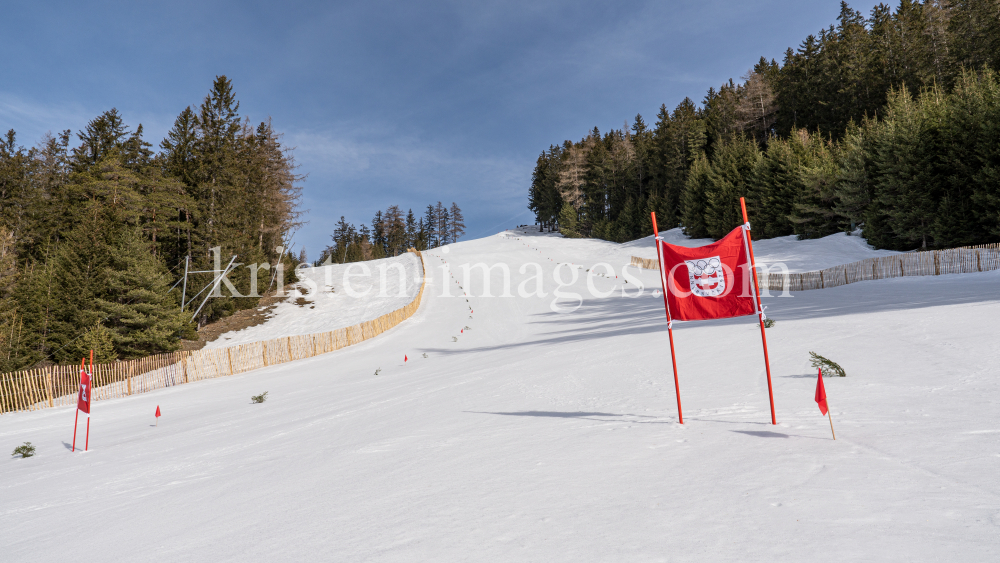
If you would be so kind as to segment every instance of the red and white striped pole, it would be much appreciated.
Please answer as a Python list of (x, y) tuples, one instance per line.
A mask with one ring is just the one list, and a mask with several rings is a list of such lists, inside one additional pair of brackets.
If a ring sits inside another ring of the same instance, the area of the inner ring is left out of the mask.
[(679, 381), (675, 355), (674, 344), (672, 333), (672, 323), (667, 296), (667, 287), (666, 274), (664, 270), (660, 242), (655, 214), (655, 212), (651, 212), (652, 223), (654, 231), (654, 242), (656, 246), (661, 275), (661, 284), (663, 291), (663, 296), (667, 320), (668, 335), (671, 354), (673, 372), (674, 378), (678, 412), (679, 423), (683, 425), (683, 418), (679, 388)]

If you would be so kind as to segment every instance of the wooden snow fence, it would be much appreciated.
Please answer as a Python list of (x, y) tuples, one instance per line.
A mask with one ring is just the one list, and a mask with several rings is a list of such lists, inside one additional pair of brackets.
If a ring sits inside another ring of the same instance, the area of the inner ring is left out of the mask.
[[(308, 358), (341, 349), (375, 337), (394, 327), (414, 314), (419, 307), (425, 285), (422, 281), (416, 297), (404, 307), (362, 323), (328, 332), (285, 337), (222, 348), (166, 353), (138, 359), (94, 365), (93, 400), (119, 398), (181, 384), (240, 373), (273, 365)], [(77, 399), (80, 377), (80, 364), (51, 366), (0, 374), (0, 414), (74, 405)], [(418, 257), (423, 262), (420, 252), (411, 249)]]
[[(868, 259), (811, 272), (795, 273), (785, 273), (767, 270), (758, 264), (758, 273), (761, 285), (771, 291), (798, 291), (830, 288), (857, 282), (902, 277), (970, 273), (1000, 270), (1000, 244), (993, 244), (942, 250), (914, 252)], [(630, 265), (641, 268), (659, 270), (657, 259), (646, 259), (632, 256)]]

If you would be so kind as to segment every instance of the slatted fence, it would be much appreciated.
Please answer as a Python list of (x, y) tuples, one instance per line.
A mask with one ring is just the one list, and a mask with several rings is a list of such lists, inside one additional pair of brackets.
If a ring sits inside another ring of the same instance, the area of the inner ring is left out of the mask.
[[(371, 320), (329, 332), (292, 336), (214, 349), (167, 353), (138, 359), (94, 365), (93, 400), (119, 398), (185, 383), (240, 373), (273, 365), (317, 356), (368, 340), (394, 327), (414, 314), (419, 307), (425, 285), (423, 280), (417, 294), (411, 302), (401, 308)], [(80, 378), (78, 365), (57, 365), (0, 374), (0, 413), (34, 410), (59, 406), (75, 405)], [(416, 253), (423, 267), (421, 252), (410, 250)]]
[[(1000, 243), (970, 247), (909, 253), (872, 258), (811, 272), (793, 273), (766, 270), (758, 265), (761, 285), (771, 291), (798, 291), (830, 288), (857, 282), (901, 277), (969, 273), (998, 270), (1000, 266)], [(631, 266), (659, 270), (657, 259), (646, 259), (632, 256)]]

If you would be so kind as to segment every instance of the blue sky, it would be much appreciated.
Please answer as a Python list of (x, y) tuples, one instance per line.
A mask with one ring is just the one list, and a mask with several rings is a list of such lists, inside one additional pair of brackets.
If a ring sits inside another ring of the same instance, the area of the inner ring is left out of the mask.
[[(344, 214), (351, 223), (369, 222), (374, 212), (394, 203), (418, 212), (434, 201), (457, 202), (466, 214), (467, 238), (487, 235), (514, 224), (532, 222), (526, 196), (535, 157), (550, 144), (583, 137), (591, 128), (619, 128), (639, 112), (651, 124), (661, 103), (671, 109), (687, 95), (700, 102), (707, 89), (744, 74), (762, 55), (780, 61), (784, 50), (836, 21), (839, 1), (770, 0), (758, 2), (707, 0), (699, 2), (248, 2), (7, 2), (0, 23), (5, 48), (0, 63), (0, 129), (16, 129), (20, 144), (35, 145), (46, 131), (79, 130), (97, 114), (116, 106), (133, 129), (142, 122), (148, 140), (157, 146), (183, 107), (200, 104), (217, 74), (232, 78), (242, 113), (256, 123), (271, 117), (308, 178), (303, 183), (307, 224), (294, 237), (314, 257), (328, 244), (334, 221)], [(874, 3), (851, 4), (866, 14)]]

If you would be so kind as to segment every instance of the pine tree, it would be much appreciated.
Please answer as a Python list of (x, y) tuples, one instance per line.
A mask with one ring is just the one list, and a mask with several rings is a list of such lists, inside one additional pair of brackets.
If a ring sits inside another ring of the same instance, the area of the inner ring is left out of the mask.
[(427, 248), (434, 248), (441, 245), (440, 240), (438, 237), (438, 231), (437, 214), (434, 206), (429, 204), (426, 209), (424, 220), (424, 224), (426, 231)]
[(114, 107), (88, 123), (84, 130), (80, 132), (78, 136), (82, 144), (73, 151), (73, 166), (76, 171), (83, 171), (105, 158), (113, 149), (121, 149), (124, 141), (129, 137), (128, 128)]
[(800, 172), (801, 162), (806, 149), (802, 141), (802, 135), (794, 136), (788, 140), (773, 139), (755, 168), (749, 182), (746, 202), (754, 233), (754, 238), (770, 238), (792, 234), (794, 230), (789, 217), (793, 213), (795, 199), (803, 189)]
[(950, 47), (954, 57), (970, 70), (976, 71), (987, 68), (1000, 73), (1000, 3), (995, 0), (952, 0), (949, 4), (950, 18), (948, 24), (948, 30), (951, 38)]
[(406, 230), (405, 228), (406, 239), (405, 246), (408, 248), (416, 248), (418, 235), (418, 224), (412, 209), (409, 209), (406, 217)]
[(333, 244), (331, 250), (332, 261), (336, 263), (346, 263), (346, 251), (351, 242), (352, 234), (354, 231), (354, 226), (346, 222), (345, 217), (342, 215), (336, 225), (333, 233), (331, 237)]
[(388, 240), (387, 235), (387, 226), (382, 211), (378, 210), (372, 220), (371, 229), (371, 244), (378, 249), (376, 251), (381, 258), (387, 255)]
[(36, 190), (32, 180), (36, 173), (37, 165), (35, 152), (17, 144), (15, 130), (9, 130), (4, 139), (0, 141), (0, 226), (11, 229), (10, 235), (18, 244), (22, 253), (28, 251), (32, 245), (32, 239), (37, 230), (36, 219), (32, 211), (39, 207), (43, 195)]
[(436, 235), (440, 245), (445, 245), (450, 243), (450, 218), (448, 208), (442, 205), (443, 204), (439, 201), (434, 208), (437, 230)]
[(528, 208), (535, 212), (537, 223), (548, 224), (554, 221), (562, 202), (562, 197), (559, 191), (561, 151), (560, 147), (550, 146), (547, 152), (543, 151), (538, 158), (533, 172), (531, 185), (529, 189), (529, 203)]
[(383, 217), (383, 221), (384, 235), (386, 239), (386, 256), (397, 256), (406, 251), (406, 227), (403, 216), (398, 206), (394, 205), (388, 207)]
[(871, 192), (868, 169), (871, 168), (869, 131), (871, 126), (866, 121), (862, 127), (851, 124), (840, 144), (839, 157), (839, 170), (836, 188), (836, 203), (834, 209), (845, 221), (849, 230), (853, 231), (863, 222), (866, 211), (871, 203)]
[(932, 230), (942, 186), (941, 179), (934, 171), (925, 149), (926, 140), (932, 129), (941, 126), (940, 108), (935, 100), (925, 97), (915, 101), (905, 88), (891, 95), (885, 120), (879, 127), (880, 133), (876, 141), (874, 191), (877, 204), (884, 210), (893, 240), (883, 242), (898, 249), (927, 248), (933, 245)]
[(452, 242), (457, 242), (461, 236), (465, 235), (465, 228), (464, 217), (457, 203), (453, 202), (450, 208), (449, 240)]
[(837, 210), (837, 186), (840, 172), (835, 152), (836, 148), (817, 133), (803, 139), (806, 152), (797, 171), (801, 188), (795, 196), (793, 210), (789, 217), (799, 238), (820, 238), (842, 230), (843, 226), (843, 217)]
[(567, 202), (563, 204), (563, 208), (559, 215), (558, 219), (560, 230), (564, 237), (571, 238), (578, 238), (581, 236), (578, 231), (578, 213), (571, 203)]
[(686, 184), (682, 199), (682, 214), (683, 230), (686, 235), (692, 238), (705, 238), (710, 236), (706, 222), (708, 178), (711, 166), (706, 156), (702, 154), (692, 165)]
[[(1000, 240), (1000, 73), (987, 70), (980, 73), (965, 72), (958, 78), (944, 122), (942, 143), (946, 148), (942, 164), (950, 171), (944, 199), (952, 207), (942, 216), (951, 218), (936, 225), (935, 230), (940, 240), (948, 230), (962, 237), (958, 240), (952, 239), (948, 243), (968, 245), (982, 244)], [(968, 131), (977, 131), (976, 135), (969, 135)]]
[(739, 199), (748, 194), (748, 181), (761, 156), (755, 141), (743, 136), (734, 136), (723, 142), (717, 143), (717, 148), (706, 176), (705, 191), (706, 210), (705, 215), (705, 226), (709, 235), (716, 239), (721, 238), (743, 222)]
[[(16, 262), (16, 243), (12, 231), (0, 224), (0, 370), (7, 371), (16, 363), (21, 354), (20, 347), (20, 333), (19, 328), (23, 322), (18, 313), (14, 293), (18, 280), (19, 274)], [(14, 358), (14, 364), (10, 362)]]
[(71, 343), (64, 352), (72, 358), (80, 358), (87, 357), (92, 350), (94, 363), (108, 363), (113, 362), (119, 358), (115, 345), (113, 333), (99, 322), (85, 330), (81, 337)]

